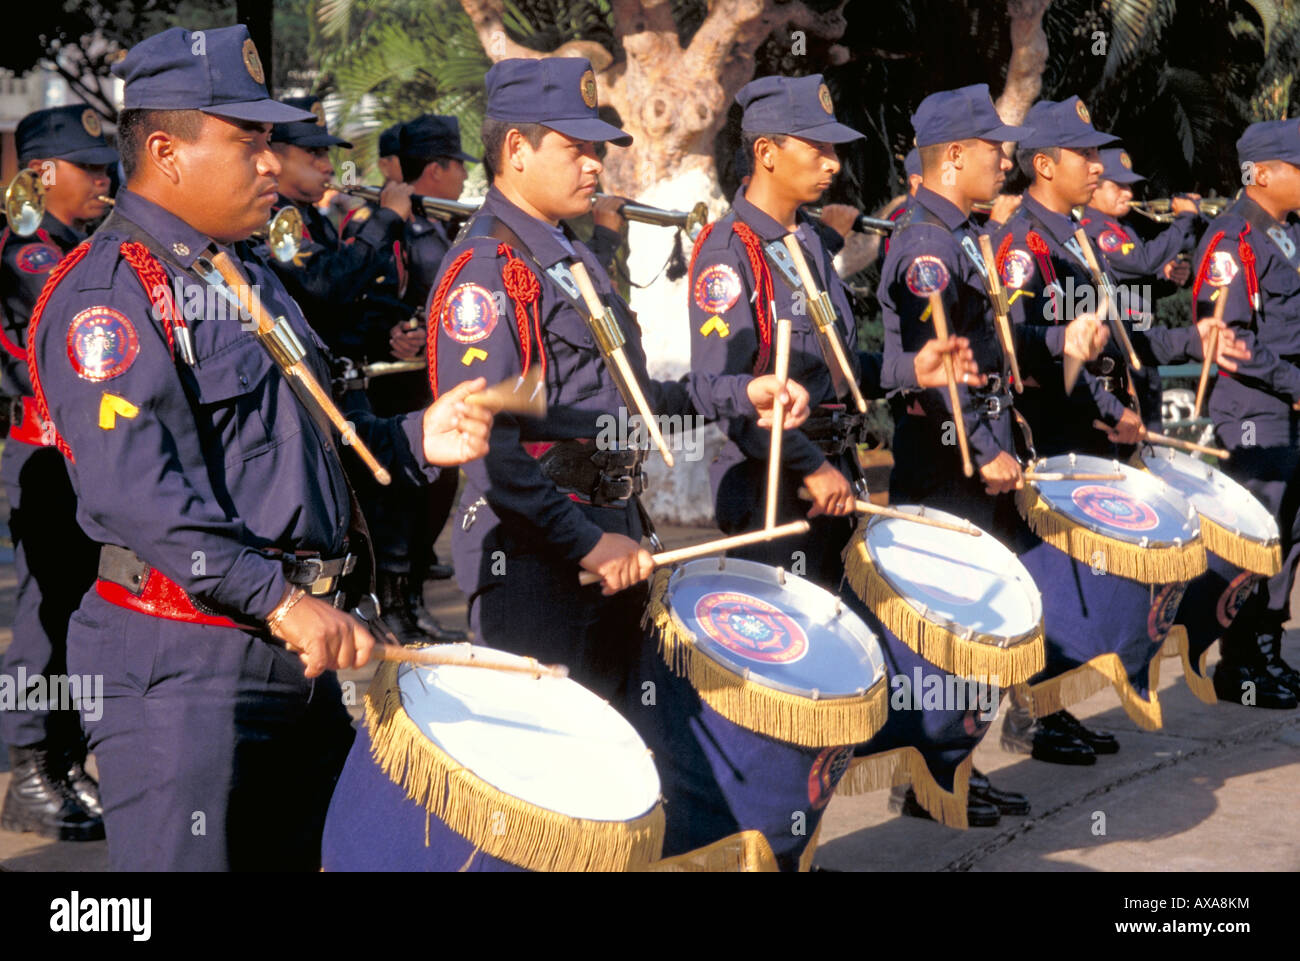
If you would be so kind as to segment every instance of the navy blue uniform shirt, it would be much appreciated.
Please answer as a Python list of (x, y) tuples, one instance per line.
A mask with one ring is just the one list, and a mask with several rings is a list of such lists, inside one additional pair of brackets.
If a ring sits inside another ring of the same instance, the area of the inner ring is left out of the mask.
[(26, 360), (26, 332), (31, 313), (48, 276), (64, 255), (85, 239), (85, 235), (47, 212), (35, 234), (28, 237), (20, 237), (5, 229), (0, 257), (0, 301), (3, 307), (0, 332), (0, 394), (9, 397), (31, 396), (32, 392)]

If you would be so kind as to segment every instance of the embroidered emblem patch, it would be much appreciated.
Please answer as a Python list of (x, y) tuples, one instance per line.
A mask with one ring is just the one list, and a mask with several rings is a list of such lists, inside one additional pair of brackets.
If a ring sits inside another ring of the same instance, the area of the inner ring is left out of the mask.
[(1076, 111), (1080, 119), (1086, 124), (1090, 124), (1090, 115), (1088, 110), (1084, 103), (1080, 100), (1076, 100)]
[(808, 781), (808, 795), (810, 806), (815, 810), (820, 810), (825, 807), (833, 796), (836, 787), (846, 771), (853, 757), (853, 746), (824, 748), (816, 757), (811, 768)]
[(1009, 250), (1001, 268), (1001, 277), (1005, 287), (1016, 290), (1023, 288), (1034, 276), (1035, 266), (1033, 258), (1028, 251), (1020, 249)]
[(63, 254), (54, 246), (43, 242), (24, 245), (18, 252), (16, 256), (16, 264), (21, 271), (33, 274), (40, 274), (47, 273), (57, 265)]
[(930, 294), (942, 292), (948, 284), (949, 276), (947, 268), (939, 258), (932, 255), (922, 255), (915, 258), (906, 270), (905, 281), (908, 288), (914, 295), (927, 298)]
[(1132, 162), (1130, 157), (1125, 151), (1121, 151), (1119, 159), (1122, 166), (1128, 169), (1132, 170)]
[(791, 663), (799, 660), (806, 654), (809, 646), (806, 634), (796, 622), (778, 608), (764, 600), (740, 592), (720, 591), (706, 594), (696, 602), (694, 614), (704, 633), (718, 644), (748, 660), (767, 663)]
[(1216, 616), (1220, 625), (1225, 628), (1230, 626), (1255, 587), (1256, 582), (1262, 579), (1260, 575), (1249, 572), (1242, 572), (1224, 589), (1216, 605)]
[(592, 70), (585, 71), (580, 80), (580, 89), (581, 95), (585, 104), (588, 108), (596, 108), (598, 99), (596, 79)]
[(1231, 284), (1240, 269), (1231, 253), (1227, 251), (1215, 251), (1211, 257), (1206, 282), (1215, 287), (1225, 287)]
[(263, 84), (265, 79), (262, 64), (256, 47), (252, 39), (248, 38), (244, 41), (242, 49), (243, 62), (249, 74), (256, 83)]
[(139, 352), (139, 342), (135, 328), (125, 315), (107, 306), (95, 306), (82, 311), (72, 319), (67, 338), (67, 353), (72, 366), (80, 378), (93, 382), (101, 382), (118, 376), (129, 369)]
[(722, 314), (736, 303), (742, 293), (742, 285), (738, 273), (729, 265), (720, 263), (709, 266), (697, 276), (694, 287), (694, 297), (697, 304), (704, 311), (714, 314)]
[(1098, 243), (1103, 252), (1110, 253), (1120, 250), (1124, 244), (1124, 240), (1115, 230), (1107, 229), (1101, 233), (1098, 239)]
[(818, 89), (818, 93), (819, 103), (828, 114), (833, 114), (833, 104), (830, 92), (826, 84), (821, 84)]
[(482, 286), (472, 283), (465, 283), (457, 286), (448, 297), (442, 313), (441, 324), (446, 333), (454, 340), (463, 344), (472, 344), (486, 339), (495, 329), (498, 318), (497, 306), (491, 293)]
[(1184, 587), (1180, 584), (1165, 584), (1156, 594), (1149, 613), (1147, 626), (1149, 639), (1156, 644), (1163, 643), (1174, 623), (1176, 615), (1184, 594)]
[(1126, 492), (1112, 486), (1092, 484), (1079, 487), (1072, 494), (1073, 503), (1086, 515), (1111, 527), (1125, 531), (1142, 531), (1154, 529), (1159, 523), (1158, 515), (1150, 506)]
[(84, 130), (92, 137), (100, 137), (102, 133), (102, 124), (99, 116), (92, 108), (87, 108), (81, 115), (81, 122)]

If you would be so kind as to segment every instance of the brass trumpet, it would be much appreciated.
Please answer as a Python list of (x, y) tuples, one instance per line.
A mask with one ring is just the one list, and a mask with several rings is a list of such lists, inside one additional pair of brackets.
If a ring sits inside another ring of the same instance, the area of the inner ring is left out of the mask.
[(45, 207), (45, 187), (35, 169), (27, 168), (17, 173), (5, 190), (4, 199), (4, 211), (10, 231), (17, 236), (29, 236), (35, 233), (44, 217)]
[[(625, 203), (622, 208), (622, 215), (628, 220), (659, 226), (680, 228), (693, 240), (708, 222), (707, 206), (700, 201), (690, 211), (668, 210), (639, 204)], [(414, 194), (410, 197), (412, 206), (420, 215), (445, 220), (455, 218), (468, 218), (478, 211), (482, 201), (465, 202)], [(367, 185), (345, 186), (330, 182), (327, 188), (377, 204), (382, 188)], [(609, 195), (597, 193), (593, 199), (598, 199)]]
[[(853, 230), (864, 233), (874, 233), (884, 236), (889, 236), (895, 225), (893, 221), (869, 216), (865, 214), (859, 214), (853, 226)], [(820, 219), (823, 207), (819, 206), (804, 206), (804, 210), (814, 218)]]
[(301, 247), (301, 239), (304, 227), (304, 221), (297, 207), (288, 204), (270, 219), (264, 229), (255, 233), (253, 237), (265, 241), (268, 248), (277, 261), (284, 263), (290, 263)]
[(115, 206), (115, 201), (112, 197), (105, 195), (97, 195), (95, 199), (110, 206)]
[[(1172, 209), (1172, 200), (1168, 198), (1159, 198), (1145, 201), (1130, 201), (1130, 209), (1158, 223), (1171, 223), (1175, 218)], [(1209, 219), (1217, 216), (1232, 202), (1232, 198), (1213, 196), (1199, 200), (1199, 211)]]

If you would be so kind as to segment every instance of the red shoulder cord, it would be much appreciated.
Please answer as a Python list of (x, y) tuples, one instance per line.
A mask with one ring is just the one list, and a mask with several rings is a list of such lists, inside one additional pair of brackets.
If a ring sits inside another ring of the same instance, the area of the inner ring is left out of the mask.
[[(48, 277), (34, 307), (28, 326), (27, 360), (34, 394), (40, 416), (53, 427), (53, 423), (39, 376), (36, 347), (38, 327), (49, 299), (63, 278), (81, 261), (91, 248), (91, 240), (83, 242), (61, 260)], [(75, 458), (70, 448), (59, 432), (54, 428), (54, 445), (70, 461), (75, 463)]]
[[(772, 323), (769, 313), (774, 294), (771, 274), (762, 252), (760, 240), (750, 227), (736, 218), (732, 224), (734, 232), (744, 244), (756, 285), (756, 294), (754, 308), (755, 324), (759, 340), (759, 348), (753, 370), (754, 376), (760, 376), (768, 365), (771, 351)], [(716, 224), (710, 223), (695, 240), (689, 271), (690, 285), (694, 286), (696, 261), (705, 241)]]
[(1009, 254), (1012, 243), (1012, 236), (1009, 232), (1003, 239), (997, 250), (995, 258), (995, 268), (1001, 278), (1004, 266)]
[(176, 309), (165, 270), (142, 243), (134, 242), (123, 242), (119, 248), (123, 258), (133, 269), (151, 303), (153, 315), (161, 321), (161, 325), (172, 361), (175, 361), (174, 329), (187, 326)]
[(1194, 306), (1204, 281), (1208, 278), (1212, 258), (1218, 244), (1226, 234), (1221, 230), (1212, 236), (1198, 268), (1192, 291), (1192, 301)]
[[(1246, 237), (1252, 228), (1248, 223), (1238, 237), (1238, 253), (1242, 264), (1249, 300), (1253, 310), (1259, 310), (1259, 288), (1256, 269), (1256, 256)], [(1193, 286), (1192, 298), (1194, 304), (1203, 284), (1209, 276), (1212, 257), (1218, 244), (1225, 235), (1225, 231), (1219, 231), (1211, 238), (1198, 269), (1196, 279)]]
[[(1026, 244), (1029, 250), (1033, 253), (1045, 280), (1045, 287), (1057, 282), (1057, 275), (1051, 259), (1049, 247), (1042, 237), (1035, 230), (1029, 230), (1026, 237)], [(1053, 316), (1059, 322), (1064, 313), (1060, 305), (1055, 302), (1057, 295), (1053, 291)]]
[[(507, 259), (501, 271), (505, 292), (513, 301), (517, 331), (520, 340), (522, 371), (526, 374), (532, 366), (532, 339), (536, 336), (543, 384), (545, 383), (548, 366), (540, 324), (540, 302), (541, 286), (536, 276), (506, 243), (498, 243), (497, 254)], [(438, 375), (437, 334), (447, 297), (459, 273), (473, 257), (475, 251), (466, 248), (452, 261), (437, 288), (429, 310), (426, 326), (427, 348), (429, 359), (429, 380), (433, 398), (438, 398)]]

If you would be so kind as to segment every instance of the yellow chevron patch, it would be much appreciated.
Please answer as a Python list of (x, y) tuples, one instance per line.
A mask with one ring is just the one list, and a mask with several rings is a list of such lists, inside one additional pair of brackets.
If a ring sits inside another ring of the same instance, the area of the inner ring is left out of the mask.
[(139, 408), (125, 399), (109, 392), (103, 392), (99, 413), (98, 424), (101, 429), (108, 430), (114, 429), (116, 425), (116, 419), (119, 415), (129, 420), (135, 418), (139, 412)]
[(707, 338), (712, 333), (716, 331), (721, 339), (725, 339), (730, 333), (729, 327), (722, 317), (717, 315), (712, 315), (700, 328), (701, 335)]
[(462, 356), (461, 363), (466, 366), (470, 366), (475, 360), (482, 361), (487, 359), (488, 355), (487, 351), (474, 347), (469, 347)]

